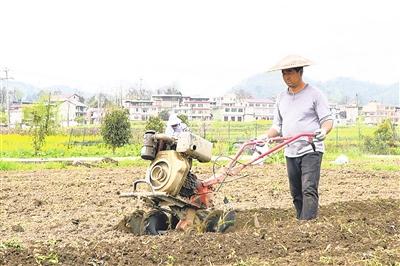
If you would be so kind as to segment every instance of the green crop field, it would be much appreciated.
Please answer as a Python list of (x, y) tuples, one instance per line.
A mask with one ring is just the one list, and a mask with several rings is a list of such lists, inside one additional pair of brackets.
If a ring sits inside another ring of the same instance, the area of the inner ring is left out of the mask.
[[(112, 154), (111, 149), (105, 145), (99, 133), (98, 128), (78, 128), (59, 130), (56, 135), (47, 136), (45, 144), (37, 157), (65, 157), (88, 156), (94, 157), (115, 156), (121, 157), (130, 156), (139, 156), (144, 130), (145, 122), (136, 122), (132, 124), (132, 137), (129, 145), (116, 149), (116, 153)], [(252, 122), (191, 122), (190, 126), (193, 133), (197, 134), (214, 143), (213, 151), (214, 155), (218, 155), (222, 154), (227, 155), (234, 153), (236, 147), (242, 142), (256, 137), (264, 133), (270, 127), (271, 121), (256, 121)], [(363, 145), (363, 138), (366, 136), (371, 136), (376, 128), (363, 125), (355, 125), (353, 126), (338, 126), (334, 128), (325, 141), (328, 152), (335, 154), (343, 153), (358, 154), (362, 153)], [(12, 134), (0, 134), (0, 157), (25, 158), (35, 157), (31, 138), (26, 131)], [(400, 135), (399, 128), (396, 135)]]
[[(75, 136), (71, 138), (66, 135), (54, 135), (46, 138), (45, 144), (37, 157), (53, 157), (57, 158), (62, 157), (87, 156), (137, 156), (140, 148), (139, 143), (133, 143), (117, 149), (115, 155), (112, 154), (111, 150), (104, 143), (100, 135), (85, 136), (85, 139)], [(26, 158), (35, 157), (33, 148), (31, 142), (31, 137), (27, 135), (7, 134), (9, 135), (0, 135), (0, 153), (1, 157), (20, 158)]]

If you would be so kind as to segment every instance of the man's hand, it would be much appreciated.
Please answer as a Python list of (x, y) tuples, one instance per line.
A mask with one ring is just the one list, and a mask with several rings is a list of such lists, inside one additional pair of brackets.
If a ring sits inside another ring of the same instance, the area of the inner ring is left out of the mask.
[(315, 138), (320, 141), (323, 141), (326, 137), (327, 133), (325, 129), (321, 128), (319, 129), (318, 129), (314, 132), (315, 134)]

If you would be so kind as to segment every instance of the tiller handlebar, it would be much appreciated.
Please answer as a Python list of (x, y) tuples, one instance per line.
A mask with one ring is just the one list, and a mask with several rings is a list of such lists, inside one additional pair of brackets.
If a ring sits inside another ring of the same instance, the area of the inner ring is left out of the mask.
[[(197, 195), (194, 195), (191, 199), (192, 203), (203, 204), (207, 207), (211, 205), (211, 195), (214, 191), (213, 186), (217, 184), (222, 184), (228, 176), (235, 176), (246, 167), (263, 158), (271, 155), (282, 150), (285, 146), (298, 140), (298, 139), (306, 137), (308, 143), (312, 146), (315, 152), (315, 145), (313, 141), (316, 133), (301, 133), (292, 137), (279, 137), (271, 138), (267, 140), (251, 140), (244, 143), (239, 150), (231, 160), (226, 167), (223, 167), (218, 173), (214, 173), (213, 176), (199, 183), (197, 187)], [(250, 159), (248, 162), (237, 164), (239, 159), (245, 150), (250, 147), (254, 147), (256, 145), (265, 145), (269, 143), (278, 143), (267, 151), (259, 155), (258, 157)]]

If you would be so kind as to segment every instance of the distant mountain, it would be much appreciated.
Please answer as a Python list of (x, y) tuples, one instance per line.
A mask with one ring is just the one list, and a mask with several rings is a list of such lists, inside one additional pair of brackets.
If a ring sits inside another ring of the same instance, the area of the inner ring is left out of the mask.
[(251, 94), (255, 98), (269, 98), (276, 97), (278, 93), (282, 91), (285, 86), (280, 74), (276, 72), (272, 72), (267, 74), (263, 73), (252, 76), (244, 80), (236, 86), (232, 87), (232, 91), (239, 89), (242, 89)]
[(9, 91), (16, 91), (16, 96), (17, 98), (21, 98), (22, 101), (28, 101), (30, 102), (35, 101), (38, 99), (38, 95), (41, 90), (48, 90), (54, 92), (59, 92), (63, 94), (71, 94), (76, 93), (86, 98), (87, 97), (91, 96), (91, 94), (83, 92), (82, 92), (77, 89), (62, 85), (49, 86), (41, 88), (39, 88), (27, 83), (16, 81), (9, 81), (8, 83), (8, 87)]
[[(305, 80), (311, 84), (321, 89), (327, 96), (330, 101), (341, 103), (348, 103), (357, 101), (361, 104), (365, 104), (372, 100), (376, 100), (385, 104), (396, 105), (400, 105), (400, 90), (399, 83), (395, 83), (390, 85), (382, 85), (343, 77), (337, 78), (323, 82), (319, 81), (314, 81), (306, 77)], [(231, 89), (233, 90), (242, 89), (251, 94), (255, 98), (272, 98), (277, 96), (286, 86), (283, 81), (280, 73), (261, 73), (248, 78)]]
[(315, 85), (325, 92), (329, 99), (336, 102), (343, 103), (354, 101), (353, 102), (357, 101), (357, 97), (359, 103), (364, 104), (368, 103), (370, 101), (375, 100), (382, 103), (392, 105), (400, 105), (400, 100), (399, 95), (400, 91), (399, 87), (399, 83), (395, 83), (390, 85), (383, 85), (362, 81), (355, 80), (350, 78), (341, 77), (331, 80), (324, 82), (315, 82)]
[[(358, 101), (361, 104), (365, 104), (372, 100), (376, 100), (385, 104), (396, 105), (400, 106), (400, 91), (399, 82), (389, 85), (382, 85), (343, 77), (337, 78), (323, 82), (312, 80), (305, 76), (305, 80), (319, 88), (325, 93), (330, 101), (341, 103), (349, 103)], [(232, 88), (231, 91), (241, 89), (252, 95), (255, 98), (271, 98), (275, 97), (286, 87), (279, 72), (271, 73), (261, 73), (250, 77), (244, 80), (240, 83)], [(37, 100), (38, 94), (42, 89), (54, 91), (60, 91), (64, 94), (69, 94), (76, 93), (88, 100), (94, 93), (82, 92), (77, 89), (62, 85), (39, 88), (26, 83), (13, 80), (8, 82), (8, 87), (10, 91), (16, 91), (16, 95), (24, 101), (33, 101)]]
[[(30, 101), (28, 102), (34, 101), (37, 99), (37, 95), (40, 90), (34, 86), (33, 85), (22, 82), (16, 81), (8, 81), (8, 90), (10, 91), (14, 91), (15, 89), (18, 98), (20, 98), (24, 101)], [(3, 87), (5, 86), (3, 83)]]
[(45, 90), (58, 91), (63, 93), (64, 94), (73, 94), (75, 93), (79, 94), (78, 90), (74, 88), (68, 87), (70, 86), (60, 85), (53, 85), (55, 86), (50, 86), (42, 88)]

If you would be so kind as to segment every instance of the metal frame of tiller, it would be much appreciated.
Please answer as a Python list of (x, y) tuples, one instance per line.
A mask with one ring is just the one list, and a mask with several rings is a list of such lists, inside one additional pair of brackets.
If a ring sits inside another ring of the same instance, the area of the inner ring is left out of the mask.
[[(287, 145), (298, 140), (298, 139), (303, 137), (307, 137), (307, 141), (313, 148), (315, 151), (315, 146), (313, 142), (313, 138), (315, 137), (315, 133), (303, 133), (290, 137), (279, 137), (271, 138), (267, 141), (263, 140), (252, 140), (244, 143), (236, 154), (232, 159), (229, 164), (225, 167), (223, 172), (216, 174), (209, 178), (201, 182), (201, 186), (197, 187), (198, 194), (201, 198), (201, 202), (205, 204), (206, 207), (209, 207), (209, 201), (205, 195), (209, 195), (210, 193), (214, 192), (213, 186), (219, 183), (223, 183), (228, 176), (234, 176), (236, 175), (245, 168), (249, 166), (263, 158), (271, 155), (283, 149)], [(265, 145), (269, 143), (269, 142), (273, 143), (274, 142), (279, 143), (267, 151), (245, 163), (240, 163), (237, 167), (238, 160), (246, 148), (259, 144), (260, 145)]]
[[(213, 207), (212, 199), (212, 195), (216, 192), (214, 186), (218, 184), (222, 185), (227, 177), (231, 177), (236, 175), (245, 168), (265, 157), (280, 151), (287, 145), (303, 138), (302, 141), (306, 141), (315, 149), (314, 141), (315, 133), (301, 133), (291, 137), (277, 137), (266, 140), (251, 140), (243, 144), (239, 150), (231, 160), (226, 167), (222, 167), (218, 173), (213, 173), (213, 176), (205, 180), (199, 180), (199, 181), (196, 187), (196, 193), (188, 199), (178, 196), (171, 196), (164, 192), (159, 192), (154, 190), (150, 183), (145, 180), (136, 180), (133, 184), (133, 192), (123, 193), (120, 194), (121, 197), (132, 197), (143, 200), (158, 209), (174, 214), (175, 211), (185, 213), (184, 217), (181, 216), (176, 228), (177, 229), (184, 229), (193, 223), (193, 218), (197, 209), (207, 209)], [(257, 145), (266, 145), (269, 143), (278, 143), (267, 151), (252, 159), (245, 163), (238, 163), (241, 156), (246, 149), (246, 148)], [(151, 188), (152, 192), (142, 192), (136, 191), (137, 187), (139, 183), (145, 183)], [(169, 206), (172, 210), (167, 210), (159, 206)]]

